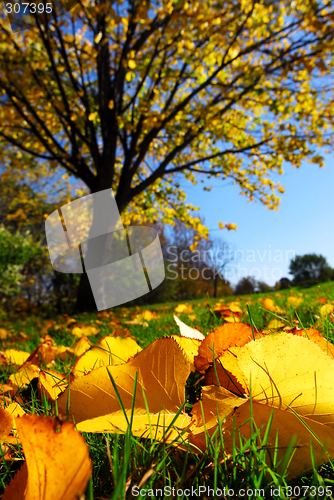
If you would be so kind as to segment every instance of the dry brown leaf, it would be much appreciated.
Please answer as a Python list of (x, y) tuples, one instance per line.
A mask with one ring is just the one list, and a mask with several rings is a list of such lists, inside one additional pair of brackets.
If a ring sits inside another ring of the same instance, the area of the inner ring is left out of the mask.
[[(174, 339), (168, 337), (158, 339), (125, 364), (116, 366), (104, 367), (94, 370), (87, 375), (78, 378), (71, 384), (70, 413), (78, 425), (78, 430), (90, 432), (124, 432), (127, 428), (127, 422), (120, 408), (116, 394), (109, 376), (108, 369), (116, 384), (125, 409), (129, 419), (131, 410), (136, 371), (138, 376), (132, 432), (137, 435), (148, 434), (150, 420), (154, 435), (157, 429), (157, 439), (162, 438), (164, 423), (168, 425), (185, 402), (185, 384), (190, 372), (190, 364), (182, 350)], [(175, 423), (175, 427), (183, 428), (190, 424), (190, 417), (182, 412)], [(66, 415), (68, 389), (60, 397), (58, 401), (59, 411)], [(143, 394), (144, 389), (150, 414), (149, 420)]]
[(33, 415), (26, 415), (17, 419), (16, 423), (26, 460), (26, 467), (21, 468), (6, 489), (2, 500), (76, 500), (84, 491), (92, 470), (92, 466), (88, 451), (88, 447), (82, 437), (75, 429), (73, 423), (67, 422), (60, 424), (55, 418)]
[[(249, 325), (242, 323), (232, 323), (230, 324), (225, 324), (218, 327), (205, 338), (199, 348), (199, 354), (195, 358), (195, 366), (198, 371), (203, 371), (209, 368), (209, 367), (213, 362), (213, 349), (215, 358), (222, 356), (223, 352), (234, 346), (242, 346), (253, 339), (252, 329)], [(255, 338), (259, 338), (258, 334), (255, 332)]]

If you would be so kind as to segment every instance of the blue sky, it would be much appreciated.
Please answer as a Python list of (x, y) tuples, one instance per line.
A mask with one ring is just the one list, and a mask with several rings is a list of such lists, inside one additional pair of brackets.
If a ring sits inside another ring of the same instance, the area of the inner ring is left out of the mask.
[[(216, 179), (208, 182), (214, 186), (210, 193), (203, 190), (202, 185), (193, 186), (185, 181), (180, 183), (187, 195), (187, 201), (200, 208), (199, 214), (205, 217), (205, 225), (211, 230), (209, 234), (210, 238), (220, 238), (225, 244), (225, 251), (236, 257), (236, 261), (227, 272), (226, 277), (233, 285), (242, 277), (252, 275), (257, 279), (272, 285), (283, 276), (291, 278), (288, 272), (290, 259), (295, 255), (303, 255), (307, 253), (316, 253), (325, 256), (329, 264), (334, 268), (334, 233), (332, 225), (334, 221), (334, 201), (333, 197), (334, 179), (334, 157), (325, 154), (325, 167), (321, 168), (306, 162), (297, 170), (286, 164), (283, 175), (276, 178), (284, 185), (285, 193), (281, 195), (281, 200), (278, 212), (269, 210), (259, 202), (248, 202), (245, 196), (239, 194), (239, 188), (228, 181), (223, 182)], [(237, 224), (237, 231), (218, 230), (218, 222)]]

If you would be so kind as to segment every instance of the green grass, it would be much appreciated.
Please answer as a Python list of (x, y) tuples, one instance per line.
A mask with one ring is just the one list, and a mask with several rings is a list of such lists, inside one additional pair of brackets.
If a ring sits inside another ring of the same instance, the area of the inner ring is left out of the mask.
[[(172, 487), (177, 498), (191, 499), (196, 497), (195, 490), (201, 499), (220, 498), (212, 492), (222, 490), (224, 498), (281, 498), (332, 498), (330, 491), (334, 491), (334, 472), (331, 464), (324, 465), (319, 470), (313, 469), (307, 474), (292, 481), (287, 481), (287, 470), (293, 451), (293, 441), (287, 451), (283, 461), (279, 464), (275, 453), (271, 454), (266, 446), (271, 420), (262, 439), (253, 421), (253, 432), (250, 439), (245, 440), (236, 428), (234, 436), (235, 442), (233, 456), (223, 461), (221, 455), (224, 445), (219, 424), (213, 436), (207, 436), (208, 447), (205, 453), (196, 454), (186, 445), (181, 449), (169, 443), (154, 440), (154, 436), (144, 439), (132, 436), (130, 424), (126, 434), (83, 434), (90, 450), (90, 455), (94, 465), (93, 474), (86, 491), (86, 499), (157, 498), (172, 498)], [(238, 297), (224, 297), (224, 303), (237, 300), (243, 312), (241, 320), (252, 325), (255, 329), (265, 329), (272, 318), (280, 319), (288, 326), (304, 328), (315, 327), (330, 341), (334, 343), (334, 328), (333, 319), (320, 317), (318, 297), (325, 297), (330, 301), (334, 301), (334, 283), (330, 282), (307, 289), (293, 289), (293, 293), (305, 299), (296, 311), (287, 301), (291, 290)], [(2, 341), (2, 349), (16, 348), (30, 352), (38, 346), (41, 336), (48, 334), (60, 345), (71, 346), (74, 340), (72, 333), (74, 323), (67, 324), (67, 316), (54, 316), (52, 326), (49, 318), (30, 316), (11, 315), (0, 312), (0, 326), (10, 332), (10, 337)], [(157, 317), (143, 325), (122, 324), (132, 319), (133, 314), (146, 308), (118, 308), (111, 310), (120, 322), (119, 327), (128, 329), (142, 347), (149, 345), (155, 338), (180, 332), (173, 318), (176, 302), (147, 307), (150, 311), (157, 312)], [(206, 334), (223, 322), (212, 313), (211, 308), (219, 299), (190, 300), (195, 315), (178, 314), (181, 320)], [(56, 410), (46, 401), (39, 401), (35, 385), (31, 384), (21, 395), (27, 411), (40, 414), (56, 414)], [(74, 316), (77, 324), (95, 325), (100, 331), (92, 340), (97, 341), (111, 332), (109, 325), (111, 318), (98, 313)], [(200, 374), (190, 374), (186, 389), (186, 411), (190, 412), (192, 405), (200, 393)], [(0, 494), (22, 461), (0, 463)], [(284, 313), (278, 314), (263, 309), (262, 302), (265, 297), (271, 297)], [(0, 383), (5, 383), (14, 369), (2, 366), (0, 372)], [(71, 361), (56, 361), (55, 369), (59, 371), (69, 370)], [(240, 488), (253, 490), (252, 494), (237, 495)], [(155, 494), (155, 490), (161, 490), (165, 495)], [(17, 458), (23, 458), (21, 451)], [(141, 484), (141, 491), (135, 489)]]

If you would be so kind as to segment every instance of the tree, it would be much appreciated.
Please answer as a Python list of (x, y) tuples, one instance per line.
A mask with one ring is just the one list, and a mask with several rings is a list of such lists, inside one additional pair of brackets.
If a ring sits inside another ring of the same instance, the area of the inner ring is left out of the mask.
[(22, 270), (24, 265), (32, 259), (41, 253), (41, 249), (33, 240), (29, 233), (23, 234), (17, 232), (14, 234), (9, 231), (4, 225), (0, 225), (0, 246), (1, 250), (0, 257), (0, 295), (3, 301), (12, 296), (19, 290), (18, 287), (23, 279)]
[(235, 287), (234, 291), (235, 295), (240, 295), (251, 294), (255, 292), (256, 284), (257, 284), (255, 279), (254, 278), (249, 276), (250, 277), (247, 277), (241, 278)]
[(230, 255), (230, 252), (226, 252), (226, 244), (218, 238), (211, 240), (211, 245), (209, 251), (206, 252), (205, 257), (205, 262), (209, 267), (212, 275), (213, 289), (213, 296), (214, 298), (218, 297), (219, 293), (219, 289), (223, 288), (224, 291), (224, 285), (227, 285), (224, 295), (233, 294), (233, 292), (228, 283), (224, 277), (224, 271), (227, 265), (233, 261), (233, 256)]
[[(333, 67), (334, 21), (332, 0), (290, 0), (267, 1), (223, 0), (205, 3), (182, 0), (129, 0), (80, 0), (70, 14), (57, 19), (56, 4), (52, 15), (40, 14), (35, 17), (36, 29), (17, 34), (11, 32), (9, 22), (1, 21), (0, 44), (1, 63), (0, 158), (11, 168), (23, 164), (29, 168), (37, 168), (48, 163), (51, 172), (57, 170), (81, 180), (89, 193), (112, 188), (125, 224), (150, 219), (169, 223), (176, 217), (197, 230), (199, 237), (206, 232), (199, 219), (190, 214), (191, 206), (184, 203), (185, 197), (179, 183), (181, 176), (194, 183), (198, 177), (230, 178), (250, 200), (258, 199), (269, 208), (277, 209), (283, 187), (271, 179), (271, 173), (283, 173), (282, 165), (285, 160), (298, 168), (304, 158), (322, 166), (323, 160), (315, 146), (330, 146), (334, 143), (331, 129), (333, 116), (331, 75)], [(87, 277), (84, 273), (79, 288), (78, 305), (82, 309), (95, 308)]]
[(271, 287), (266, 283), (262, 281), (257, 281), (256, 284), (256, 288), (257, 292), (262, 293), (263, 293), (267, 292), (272, 291), (272, 287)]
[[(69, 299), (76, 294), (80, 275), (58, 273), (51, 268), (46, 243), (44, 224), (45, 217), (56, 209), (57, 205), (54, 199), (57, 195), (62, 200), (60, 204), (64, 204), (70, 200), (70, 191), (62, 186), (59, 192), (59, 183), (55, 178), (52, 187), (49, 178), (47, 187), (51, 193), (47, 191), (43, 177), (43, 168), (35, 172), (29, 171), (12, 171), (10, 177), (3, 167), (2, 170), (0, 189), (0, 227), (5, 228), (8, 235), (13, 239), (16, 233), (22, 236), (22, 242), (30, 241), (31, 248), (35, 247), (40, 250), (30, 258), (24, 259), (19, 267), (19, 287), (12, 287), (11, 300), (6, 294), (6, 304), (10, 306), (23, 300), (26, 307), (30, 309), (34, 306), (42, 306), (47, 302), (59, 312), (69, 312), (74, 302)], [(26, 232), (30, 235), (29, 240), (23, 239)], [(5, 259), (4, 251), (1, 259)], [(4, 260), (2, 266), (7, 267)], [(9, 243), (12, 249), (14, 243)]]
[(309, 284), (327, 281), (331, 279), (332, 275), (332, 268), (328, 264), (326, 259), (324, 256), (313, 253), (314, 254), (306, 254), (302, 256), (297, 256), (291, 260), (289, 268), (289, 273), (293, 275), (293, 280), (294, 284), (298, 284), (307, 283)]

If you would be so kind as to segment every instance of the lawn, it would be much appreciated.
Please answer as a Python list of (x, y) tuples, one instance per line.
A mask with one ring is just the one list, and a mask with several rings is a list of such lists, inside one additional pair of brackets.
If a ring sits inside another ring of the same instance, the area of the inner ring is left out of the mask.
[[(76, 377), (85, 378), (80, 370), (98, 370), (97, 366), (82, 368), (78, 361), (78, 354), (85, 355), (103, 338), (112, 334), (124, 339), (124, 354), (133, 339), (144, 350), (157, 338), (180, 334), (180, 330), (173, 317), (175, 313), (182, 322), (206, 335), (223, 325), (251, 325), (254, 338), (257, 332), (288, 334), (298, 327), (306, 336), (309, 328), (317, 329), (328, 342), (334, 342), (334, 282), (330, 282), (308, 288), (296, 288), (269, 293), (189, 301), (185, 304), (167, 303), (146, 307), (121, 307), (105, 311), (75, 316), (62, 315), (50, 318), (22, 312), (1, 313), (1, 379), (4, 409), (17, 402), (13, 421), (19, 421), (17, 412), (57, 417), (61, 425), (67, 417), (75, 420), (69, 409), (71, 394), (71, 384)], [(310, 451), (311, 470), (291, 479), (289, 473), (291, 465), (289, 461), (294, 452), (293, 443), (285, 449), (283, 461), (274, 453), (269, 460), (268, 434), (272, 421), (268, 420), (268, 432), (263, 436), (254, 424), (250, 437), (243, 439), (237, 431), (232, 452), (224, 456), (222, 426), (218, 425), (214, 433), (204, 432), (205, 449), (199, 450), (186, 444), (186, 430), (176, 437), (178, 445), (169, 437), (179, 413), (170, 421), (162, 436), (151, 432), (142, 437), (129, 429), (136, 427), (134, 400), (130, 415), (131, 425), (123, 428), (124, 432), (82, 432), (93, 464), (93, 470), (86, 489), (84, 499), (150, 498), (220, 498), (276, 498), (331, 498), (334, 490), (334, 472), (328, 457), (320, 468), (312, 467), (312, 447)], [(23, 464), (25, 454), (28, 464), (29, 479), (33, 473), (28, 461), (29, 453), (21, 446), (20, 433), (14, 427), (8, 440), (3, 434), (2, 459), (0, 468), (1, 494)], [(203, 372), (191, 371), (186, 381), (184, 407), (180, 409), (190, 418), (195, 404), (200, 405), (202, 387), (206, 384)], [(67, 376), (59, 392), (66, 390), (69, 395), (66, 410), (61, 412), (61, 398), (53, 398), (43, 377), (54, 372)], [(110, 369), (110, 382), (118, 398), (117, 384)], [(215, 356), (213, 351), (211, 369), (218, 380)], [(122, 397), (119, 398), (119, 419), (126, 417), (122, 412)], [(23, 362), (26, 369), (24, 377), (21, 372)], [(137, 395), (142, 388), (134, 384)], [(118, 364), (109, 357), (110, 363), (99, 364)], [(76, 497), (64, 496), (67, 500)], [(68, 375), (75, 371), (75, 377)]]

